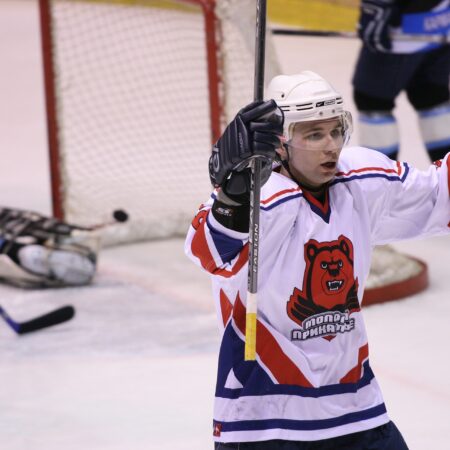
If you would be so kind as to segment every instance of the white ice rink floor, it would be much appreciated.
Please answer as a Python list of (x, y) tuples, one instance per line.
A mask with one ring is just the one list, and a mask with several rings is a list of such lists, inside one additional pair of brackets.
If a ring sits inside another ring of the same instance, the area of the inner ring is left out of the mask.
[[(218, 335), (209, 290), (209, 280), (183, 256), (181, 239), (107, 249), (101, 252), (98, 275), (92, 287), (46, 291), (26, 291), (0, 285), (0, 302), (16, 320), (24, 320), (64, 304), (73, 304), (78, 312), (72, 322), (27, 336), (17, 338), (6, 325), (0, 328), (0, 450), (212, 450), (211, 423)], [(431, 286), (426, 292), (402, 301), (366, 308), (365, 314), (370, 342), (371, 363), (383, 390), (389, 413), (403, 433), (412, 450), (450, 449), (450, 325), (450, 297), (449, 276), (450, 236), (395, 245), (401, 250), (424, 260), (429, 264)], [(0, 205), (22, 207), (49, 213), (50, 207), (46, 153), (46, 141), (36, 1), (0, 0)], [(319, 39), (278, 38), (276, 42), (283, 69), (288, 73), (310, 68), (329, 78), (349, 98), (351, 73), (358, 45), (356, 41), (323, 41)], [(402, 134), (402, 158), (422, 168), (426, 166), (426, 158), (416, 130), (416, 118), (403, 100), (398, 110)]]

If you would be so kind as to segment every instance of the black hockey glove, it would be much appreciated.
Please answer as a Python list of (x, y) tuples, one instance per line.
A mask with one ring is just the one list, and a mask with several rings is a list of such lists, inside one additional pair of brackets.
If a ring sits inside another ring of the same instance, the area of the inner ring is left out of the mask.
[(4, 253), (8, 246), (4, 242), (9, 241), (9, 246), (19, 238), (23, 237), (27, 237), (27, 243), (37, 243), (41, 244), (50, 242), (58, 244), (64, 243), (73, 236), (71, 234), (76, 230), (85, 231), (88, 229), (64, 222), (52, 217), (45, 216), (36, 212), (12, 208), (0, 208), (0, 236), (3, 245), (0, 248), (0, 253)]
[(241, 109), (234, 119), (227, 127), (222, 135), (213, 147), (211, 156), (209, 160), (209, 172), (211, 181), (214, 186), (221, 187), (223, 192), (230, 198), (239, 203), (244, 204), (249, 202), (250, 180), (250, 161), (255, 157), (261, 158), (262, 162), (261, 177), (261, 186), (270, 178), (272, 163), (276, 156), (276, 150), (280, 145), (280, 138), (283, 133), (284, 115), (273, 99), (265, 102), (254, 102)]
[(359, 22), (357, 27), (358, 35), (369, 49), (374, 52), (390, 52), (392, 45), (390, 34), (390, 28), (394, 22), (398, 21), (400, 14), (399, 8), (396, 4), (398, 0), (362, 0), (361, 5)]

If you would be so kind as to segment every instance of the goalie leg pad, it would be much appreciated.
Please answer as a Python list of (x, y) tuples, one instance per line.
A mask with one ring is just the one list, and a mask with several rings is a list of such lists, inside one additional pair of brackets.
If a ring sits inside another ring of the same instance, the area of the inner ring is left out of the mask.
[(419, 113), (419, 122), (420, 128), (425, 145), (429, 153), (431, 159), (434, 161), (441, 159), (450, 151), (450, 101), (433, 108), (425, 110), (421, 110)]
[(36, 212), (10, 208), (0, 208), (0, 280), (25, 287), (52, 287), (77, 286), (89, 283), (95, 275), (98, 246), (98, 236), (92, 230), (63, 222), (51, 217), (44, 216)]
[(51, 249), (38, 245), (25, 245), (17, 252), (18, 261), (21, 267), (35, 275), (41, 277), (43, 281), (48, 281), (52, 284), (60, 284), (61, 286), (74, 285), (83, 285), (89, 283), (92, 279), (95, 273), (96, 266), (94, 261), (85, 254), (78, 252), (55, 249)]
[(384, 111), (379, 111), (377, 112), (360, 112), (358, 120), (359, 122), (359, 135), (360, 145), (366, 147), (374, 149), (386, 155), (392, 159), (397, 159), (399, 148), (399, 136), (397, 123), (395, 118), (391, 113)]
[(45, 284), (41, 281), (41, 277), (33, 274), (19, 266), (9, 255), (4, 254), (0, 254), (0, 280), (9, 284), (25, 288), (45, 287)]

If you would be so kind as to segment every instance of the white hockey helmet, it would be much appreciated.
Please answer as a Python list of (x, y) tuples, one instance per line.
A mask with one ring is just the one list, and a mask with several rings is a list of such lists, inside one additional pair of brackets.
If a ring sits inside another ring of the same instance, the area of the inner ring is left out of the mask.
[(347, 143), (353, 130), (352, 121), (350, 112), (344, 110), (344, 105), (342, 97), (327, 81), (317, 74), (311, 71), (305, 71), (294, 75), (283, 75), (275, 76), (270, 82), (266, 91), (266, 97), (269, 99), (274, 99), (280, 108), (284, 113), (284, 135), (288, 142), (292, 138), (293, 124), (298, 122), (324, 120), (332, 118), (342, 118), (344, 133), (344, 145)]

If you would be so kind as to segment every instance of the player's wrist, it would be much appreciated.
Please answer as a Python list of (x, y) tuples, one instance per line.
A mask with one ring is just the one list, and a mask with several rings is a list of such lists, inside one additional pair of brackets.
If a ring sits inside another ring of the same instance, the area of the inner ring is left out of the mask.
[[(248, 203), (240, 204), (230, 199), (225, 194), (221, 193), (221, 200), (218, 198), (214, 201), (211, 212), (215, 220), (227, 229), (243, 233), (248, 233), (249, 229), (249, 216), (250, 208)], [(225, 199), (225, 202), (221, 201)]]

